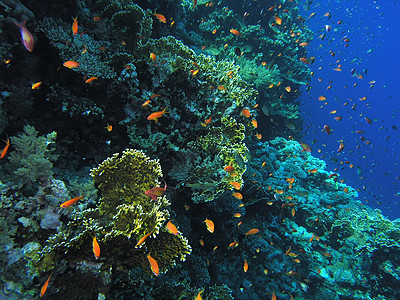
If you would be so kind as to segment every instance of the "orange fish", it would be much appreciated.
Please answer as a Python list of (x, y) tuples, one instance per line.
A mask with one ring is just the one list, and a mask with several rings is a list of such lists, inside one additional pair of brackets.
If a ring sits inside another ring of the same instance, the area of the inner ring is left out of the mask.
[(167, 21), (164, 15), (160, 14), (154, 13), (154, 15), (160, 22), (164, 23), (168, 22)]
[(179, 235), (179, 233), (175, 225), (170, 221), (169, 220), (166, 226), (167, 229), (169, 233), (176, 235)]
[(326, 99), (326, 97), (324, 96), (319, 96), (318, 99), (318, 101), (325, 101)]
[(299, 60), (304, 63), (306, 64), (310, 64), (310, 63), (305, 57), (301, 57)]
[(74, 19), (73, 17), (72, 31), (75, 36), (78, 32), (78, 26), (77, 17), (75, 17)]
[(251, 113), (250, 113), (249, 109), (245, 108), (247, 109), (243, 109), (241, 113), (247, 118), (251, 117)]
[(309, 240), (310, 244), (312, 242), (315, 237), (314, 233), (313, 233)]
[(26, 49), (30, 52), (32, 52), (34, 48), (34, 39), (32, 34), (27, 30), (26, 25), (26, 20), (23, 20), (25, 21), (20, 23), (14, 22), (20, 29), (20, 31), (22, 42)]
[(104, 128), (107, 129), (108, 132), (111, 132), (113, 130), (113, 126), (109, 124), (106, 124), (108, 125)]
[(256, 138), (260, 140), (262, 138), (262, 134), (261, 133), (257, 133), (255, 136)]
[(190, 70), (190, 72), (192, 76), (196, 76), (199, 72), (199, 69), (195, 69), (197, 70)]
[(66, 201), (59, 206), (62, 208), (66, 208), (72, 205), (83, 198), (85, 196), (83, 195), (79, 196), (78, 196), (67, 201)]
[(146, 107), (150, 102), (150, 99), (146, 100), (142, 105), (142, 107)]
[(137, 247), (144, 243), (146, 239), (150, 236), (151, 232), (149, 233), (148, 233), (141, 238), (137, 243), (135, 246), (136, 247)]
[(243, 195), (241, 193), (237, 192), (236, 192), (231, 195), (235, 197), (235, 198), (240, 200), (243, 199)]
[(97, 16), (96, 16), (92, 19), (96, 22), (99, 22), (101, 19), (101, 17)]
[(146, 191), (145, 190), (145, 195), (149, 196), (152, 200), (157, 201), (157, 197), (163, 196), (166, 191), (167, 185), (165, 181), (164, 182), (164, 188), (159, 187), (155, 187)]
[(238, 30), (232, 28), (231, 30), (230, 28), (230, 32), (235, 35), (238, 36), (242, 35), (241, 34)]
[(302, 151), (311, 152), (312, 150), (310, 146), (304, 143), (300, 143), (300, 144), (303, 149)]
[(282, 24), (282, 22), (281, 18), (280, 18), (277, 16), (273, 16), (274, 19), (277, 24), (280, 25)]
[(6, 154), (8, 150), (10, 145), (10, 141), (9, 138), (7, 138), (6, 145), (2, 150), (0, 153), (0, 159), (4, 158), (4, 157)]
[(222, 91), (226, 91), (226, 88), (223, 86), (218, 86), (218, 89)]
[(366, 117), (364, 118), (365, 120), (368, 124), (372, 124), (372, 120)]
[(273, 290), (271, 297), (271, 300), (276, 300), (276, 296)]
[(247, 272), (248, 271), (248, 267), (247, 258), (244, 262), (244, 264), (243, 268), (244, 272)]
[(64, 66), (71, 69), (79, 67), (79, 62), (73, 61), (67, 61), (63, 63), (63, 67)]
[(32, 90), (37, 89), (39, 88), (42, 83), (43, 82), (38, 82), (34, 84), (32, 84)]
[(258, 124), (257, 120), (253, 119), (251, 122), (251, 123), (254, 128), (258, 128)]
[(239, 244), (235, 239), (234, 242), (230, 243), (229, 246), (230, 249), (237, 247)]
[(284, 88), (286, 89), (285, 90), (289, 93), (291, 92), (291, 88), (292, 87), (288, 86)]
[(286, 181), (291, 184), (293, 184), (295, 182), (295, 178), (287, 178)]
[(338, 148), (337, 152), (341, 152), (344, 148), (344, 146), (343, 142), (340, 142), (339, 148)]
[(45, 293), (48, 287), (49, 281), (52, 275), (51, 273), (48, 278), (45, 282), (41, 288), (40, 295), (41, 298)]
[(310, 45), (306, 42), (302, 42), (298, 45), (304, 47)]
[(195, 300), (202, 300), (202, 296), (201, 295), (204, 291), (204, 289), (203, 289), (200, 291), (199, 292), (196, 297)]
[(247, 236), (256, 234), (261, 230), (258, 229), (252, 229), (250, 230), (244, 234)]
[(239, 218), (241, 217), (241, 214), (240, 213), (236, 213), (235, 212), (234, 217)]
[(233, 166), (229, 165), (227, 166), (226, 167), (225, 165), (224, 170), (229, 173), (235, 172), (233, 171), (235, 170)]
[(204, 222), (206, 225), (208, 231), (212, 233), (214, 232), (214, 225), (213, 221), (212, 221), (207, 218), (206, 217), (206, 221), (205, 219)]
[(94, 77), (91, 77), (84, 82), (87, 84), (94, 82), (93, 81), (98, 79), (99, 78), (92, 76)]
[(314, 174), (319, 170), (316, 168), (312, 169), (306, 171), (312, 174)]
[(161, 96), (160, 94), (154, 94), (150, 96), (150, 100), (151, 99), (157, 98)]
[(151, 114), (147, 117), (147, 120), (153, 120), (157, 123), (158, 122), (158, 118), (162, 117), (164, 113), (168, 113), (166, 112), (166, 108), (163, 109), (165, 110), (155, 112)]
[(211, 123), (212, 119), (212, 117), (210, 117), (203, 122), (201, 122), (201, 125), (205, 127)]
[(93, 247), (93, 251), (95, 259), (98, 260), (100, 257), (100, 247), (98, 242), (95, 236), (94, 235), (92, 243)]
[(329, 126), (328, 125), (324, 125), (324, 129), (323, 127), (322, 131), (325, 131), (328, 135), (331, 134), (331, 131)]
[(150, 53), (150, 58), (154, 63), (156, 60), (156, 55), (154, 53)]
[(236, 190), (240, 190), (241, 188), (241, 184), (240, 183), (235, 181), (235, 182), (230, 181), (229, 184), (231, 184)]
[(152, 257), (148, 253), (147, 257), (150, 264), (151, 269), (154, 275), (157, 276), (159, 275), (159, 269), (157, 261)]

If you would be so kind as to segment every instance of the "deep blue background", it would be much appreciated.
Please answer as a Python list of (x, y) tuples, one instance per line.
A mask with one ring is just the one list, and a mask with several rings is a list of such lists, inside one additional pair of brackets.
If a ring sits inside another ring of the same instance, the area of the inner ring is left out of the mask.
[[(308, 16), (315, 11), (316, 16), (308, 20), (309, 26), (316, 33), (313, 42), (308, 46), (309, 56), (317, 57), (311, 67), (314, 74), (309, 92), (304, 92), (299, 100), (304, 121), (304, 141), (312, 147), (314, 156), (321, 157), (327, 162), (329, 171), (336, 168), (346, 183), (359, 190), (359, 199), (373, 207), (381, 209), (385, 215), (392, 219), (400, 217), (400, 181), (399, 163), (400, 121), (400, 5), (398, 1), (337, 1), (319, 1), (310, 5), (310, 9), (306, 11), (301, 6), (302, 16)], [(345, 147), (342, 152), (337, 152), (339, 140), (343, 140)], [(363, 80), (353, 76), (350, 70), (355, 68), (356, 74), (362, 74)], [(331, 128), (332, 133), (321, 132), (325, 124)], [(326, 101), (317, 101), (320, 95), (327, 97)], [(346, 36), (350, 41), (347, 48), (343, 40)], [(327, 33), (324, 25), (331, 25), (332, 29)], [(342, 116), (342, 121), (335, 121), (334, 116)], [(340, 63), (342, 71), (333, 71)], [(372, 124), (366, 123), (365, 116), (372, 120)], [(366, 132), (361, 134), (354, 133), (357, 129)], [(359, 100), (363, 97), (368, 97), (364, 102)], [(329, 114), (333, 110), (337, 110), (337, 114)], [(329, 12), (330, 18), (323, 15)], [(365, 141), (371, 141), (368, 146)], [(370, 84), (371, 80), (377, 83)]]

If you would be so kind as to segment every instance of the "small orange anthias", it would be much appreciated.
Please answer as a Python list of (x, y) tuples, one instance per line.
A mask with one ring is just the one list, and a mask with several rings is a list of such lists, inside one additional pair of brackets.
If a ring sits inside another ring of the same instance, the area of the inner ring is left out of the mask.
[(4, 157), (6, 154), (8, 150), (10, 145), (10, 141), (8, 137), (7, 140), (4, 142), (6, 142), (6, 146), (1, 150), (0, 155), (0, 159), (4, 158)]
[(167, 185), (165, 181), (164, 182), (164, 188), (160, 187), (155, 187), (146, 191), (145, 190), (145, 195), (149, 196), (149, 197), (155, 201), (157, 201), (157, 197), (163, 196), (166, 191)]

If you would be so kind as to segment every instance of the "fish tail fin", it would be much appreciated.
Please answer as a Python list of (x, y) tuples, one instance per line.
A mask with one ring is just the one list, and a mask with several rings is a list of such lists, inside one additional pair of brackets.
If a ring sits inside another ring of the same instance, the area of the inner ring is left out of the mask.
[(26, 18), (24, 21), (19, 23), (15, 21), (14, 22), (19, 28), (23, 28), (26, 27), (26, 20), (27, 22)]

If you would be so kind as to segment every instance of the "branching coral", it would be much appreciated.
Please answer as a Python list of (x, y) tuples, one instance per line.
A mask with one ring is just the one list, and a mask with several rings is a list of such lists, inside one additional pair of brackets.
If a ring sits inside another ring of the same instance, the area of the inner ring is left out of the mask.
[(137, 50), (141, 45), (146, 43), (150, 36), (152, 31), (152, 23), (151, 12), (146, 12), (139, 6), (132, 1), (128, 0), (115, 1), (105, 0), (97, 1), (94, 7), (95, 10), (100, 11), (100, 15), (104, 18), (109, 18), (112, 23), (115, 36), (114, 37), (121, 40), (125, 40), (128, 48), (132, 51)]
[[(229, 184), (230, 181), (236, 181), (242, 184), (242, 175), (246, 169), (245, 163), (247, 160), (246, 155), (248, 150), (243, 142), (244, 138), (244, 125), (231, 118), (225, 118), (220, 121), (224, 124), (220, 127), (215, 126), (210, 129), (210, 132), (203, 136), (199, 136), (197, 140), (188, 144), (188, 148), (196, 152), (203, 160), (194, 166), (186, 180), (186, 186), (193, 188), (193, 194), (192, 201), (197, 202), (211, 201), (219, 194), (232, 188)], [(231, 174), (224, 171), (223, 168), (228, 165), (232, 166), (235, 171)], [(214, 156), (214, 160), (209, 159)]]
[[(169, 214), (165, 208), (170, 204), (165, 195), (158, 197), (156, 202), (146, 195), (145, 191), (158, 185), (158, 179), (162, 174), (161, 167), (157, 160), (151, 160), (141, 151), (129, 149), (120, 154), (116, 154), (106, 160), (91, 172), (94, 182), (102, 196), (96, 208), (73, 213), (72, 219), (62, 231), (55, 236), (49, 239), (48, 244), (43, 251), (43, 257), (46, 257), (47, 253), (57, 253), (58, 257), (65, 251), (70, 259), (77, 260), (87, 259), (90, 252), (90, 242), (91, 236), (97, 235), (106, 264), (123, 263), (132, 266), (140, 266), (147, 272), (151, 274), (146, 255), (150, 253), (158, 262), (161, 272), (165, 272), (170, 266), (174, 265), (177, 259), (183, 260), (192, 251), (186, 239), (181, 235), (174, 235), (168, 232), (162, 227)], [(148, 236), (144, 243), (137, 247), (134, 246), (146, 235)], [(86, 248), (86, 251), (76, 251), (80, 248)]]

